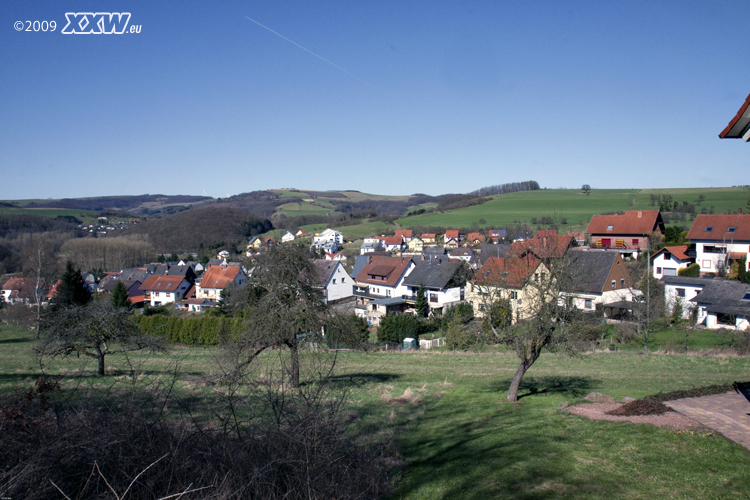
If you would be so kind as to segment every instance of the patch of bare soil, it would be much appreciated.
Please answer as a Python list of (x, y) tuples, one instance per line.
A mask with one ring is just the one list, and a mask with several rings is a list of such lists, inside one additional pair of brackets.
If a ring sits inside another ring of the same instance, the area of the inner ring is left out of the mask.
[(608, 414), (625, 405), (619, 403), (585, 403), (566, 408), (563, 410), (573, 414), (584, 416), (592, 420), (623, 421), (628, 421), (634, 423), (641, 423), (650, 424), (660, 427), (668, 427), (674, 430), (681, 430), (701, 427), (698, 422), (681, 414), (671, 411), (660, 414), (621, 416)]

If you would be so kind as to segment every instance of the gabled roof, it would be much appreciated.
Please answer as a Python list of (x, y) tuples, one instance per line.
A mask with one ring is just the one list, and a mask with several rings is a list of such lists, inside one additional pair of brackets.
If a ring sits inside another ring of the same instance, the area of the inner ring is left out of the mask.
[(653, 260), (658, 256), (667, 252), (671, 253), (673, 255), (679, 260), (690, 260), (695, 258), (695, 256), (690, 256), (685, 253), (690, 249), (689, 245), (677, 245), (675, 246), (671, 246), (665, 247), (660, 250), (654, 254), (651, 258)]
[(204, 289), (223, 289), (230, 285), (242, 271), (241, 266), (213, 266), (206, 271), (203, 275), (199, 286)]
[(480, 243), (485, 241), (485, 237), (482, 233), (476, 232), (472, 232), (467, 235), (466, 239), (471, 242), (478, 240), (480, 241)]
[[(571, 281), (572, 289), (567, 291), (573, 291), (585, 293), (602, 293), (605, 289), (609, 289), (607, 281), (609, 274), (618, 261), (623, 265), (625, 264), (617, 250), (579, 250), (573, 249), (569, 254), (568, 275)], [(632, 281), (627, 276), (626, 281), (627, 287), (633, 287)]]
[[(711, 280), (691, 301), (697, 303), (706, 308), (707, 312), (739, 315), (747, 317), (750, 316), (750, 285), (746, 283), (733, 280)], [(744, 299), (747, 295), (748, 299)]]
[(393, 237), (385, 237), (382, 242), (386, 245), (401, 245), (404, 241), (400, 238), (402, 237), (395, 236)]
[(436, 234), (434, 233), (423, 233), (421, 236), (422, 239), (434, 239), (436, 238)]
[(142, 284), (150, 274), (146, 269), (142, 268), (127, 268), (122, 270), (120, 274), (120, 279), (124, 281), (140, 281)]
[(750, 134), (747, 133), (748, 125), (750, 125), (750, 95), (749, 95), (736, 114), (725, 128), (719, 135), (720, 139), (733, 138), (741, 138), (747, 142), (750, 138)]
[(315, 259), (313, 262), (317, 272), (317, 276), (319, 280), (321, 285), (326, 285), (336, 271), (337, 267), (342, 265), (339, 261), (319, 259)]
[(485, 244), (480, 244), (480, 262), (484, 262), (490, 257), (506, 257), (508, 252), (511, 247), (511, 244), (504, 243), (496, 244)]
[[(355, 279), (359, 283), (364, 283), (379, 284), (384, 286), (395, 287), (408, 268), (413, 265), (413, 261), (409, 258), (386, 257), (378, 256), (369, 256), (368, 261), (363, 267)], [(374, 279), (369, 276), (385, 278), (383, 279)]]
[(515, 288), (523, 288), (527, 280), (538, 268), (542, 261), (530, 254), (521, 258), (513, 257), (489, 257), (480, 270), (476, 272), (475, 282), (481, 284)]
[(712, 240), (725, 242), (729, 242), (739, 240), (750, 240), (750, 215), (746, 214), (726, 214), (722, 215), (697, 215), (695, 220), (686, 237), (691, 240)]
[(413, 230), (397, 230), (395, 233), (395, 237), (397, 237), (405, 239), (411, 239), (413, 236)]
[(460, 276), (462, 267), (461, 263), (447, 261), (443, 262), (417, 261), (415, 267), (404, 280), (404, 285), (415, 287), (423, 286), (428, 289), (441, 290), (463, 286), (466, 280)]
[(664, 232), (664, 224), (659, 210), (634, 210), (624, 212), (624, 214), (604, 215), (594, 215), (586, 231), (589, 234), (606, 235), (604, 234), (643, 236), (655, 231)]
[(146, 279), (141, 286), (139, 290), (146, 291), (158, 291), (173, 292), (178, 291), (180, 285), (183, 281), (187, 281), (184, 276), (174, 276), (153, 274)]
[(575, 239), (569, 235), (558, 235), (556, 231), (552, 230), (540, 230), (532, 237), (528, 239), (513, 242), (508, 252), (509, 256), (520, 257), (528, 253), (532, 253), (538, 257), (543, 259), (550, 258), (559, 258), (563, 257), (569, 248), (576, 245)]
[(459, 230), (446, 230), (444, 234), (445, 239), (451, 238), (458, 239), (459, 239), (460, 235), (459, 234)]

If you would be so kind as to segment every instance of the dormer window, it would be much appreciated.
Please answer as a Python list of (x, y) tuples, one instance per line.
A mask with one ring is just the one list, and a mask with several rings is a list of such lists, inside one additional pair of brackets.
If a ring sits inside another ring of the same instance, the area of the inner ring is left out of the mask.
[(733, 233), (736, 231), (736, 227), (730, 227), (726, 230), (728, 231), (726, 232)]
[(612, 231), (613, 229), (613, 225), (608, 225), (607, 228), (608, 231)]
[(750, 293), (746, 293), (742, 298), (742, 300), (750, 301)]
[(705, 232), (712, 232), (713, 228), (713, 226), (708, 226), (707, 228), (706, 226)]

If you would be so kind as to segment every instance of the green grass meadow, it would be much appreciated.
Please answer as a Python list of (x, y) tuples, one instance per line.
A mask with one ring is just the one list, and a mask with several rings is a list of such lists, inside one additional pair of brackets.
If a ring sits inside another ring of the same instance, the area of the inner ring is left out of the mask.
[[(397, 490), (391, 499), (582, 498), (747, 498), (750, 493), (750, 452), (714, 433), (672, 430), (620, 422), (596, 422), (556, 410), (564, 402), (576, 405), (589, 391), (601, 392), (617, 398), (636, 397), (698, 386), (750, 380), (750, 358), (731, 356), (640, 354), (626, 351), (594, 352), (575, 357), (546, 353), (526, 374), (517, 404), (505, 401), (506, 390), (517, 365), (516, 356), (491, 349), (482, 353), (425, 352), (339, 352), (335, 379), (349, 390), (355, 429), (365, 433), (393, 434), (397, 452)], [(176, 348), (170, 354), (153, 356), (110, 357), (105, 378), (92, 376), (95, 364), (74, 358), (45, 362), (45, 370), (52, 375), (63, 374), (63, 389), (82, 387), (100, 391), (129, 381), (134, 367), (146, 377), (167, 379), (176, 369), (181, 375), (177, 390), (185, 395), (195, 391), (192, 379), (218, 370), (219, 357), (216, 349)], [(15, 388), (31, 386), (41, 370), (31, 351), (33, 344), (30, 331), (0, 326), (0, 392), (6, 395)]]

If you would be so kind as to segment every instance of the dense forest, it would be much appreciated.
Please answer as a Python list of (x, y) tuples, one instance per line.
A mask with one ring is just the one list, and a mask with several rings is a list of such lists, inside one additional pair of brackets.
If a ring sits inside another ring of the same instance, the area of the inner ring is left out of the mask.
[(55, 200), (28, 203), (25, 207), (30, 208), (58, 208), (99, 211), (108, 210), (133, 210), (139, 207), (145, 203), (157, 203), (161, 205), (180, 204), (189, 204), (212, 199), (206, 196), (174, 195), (176, 196), (158, 195), (147, 195), (125, 196), (115, 196), (84, 198), (79, 198)]

